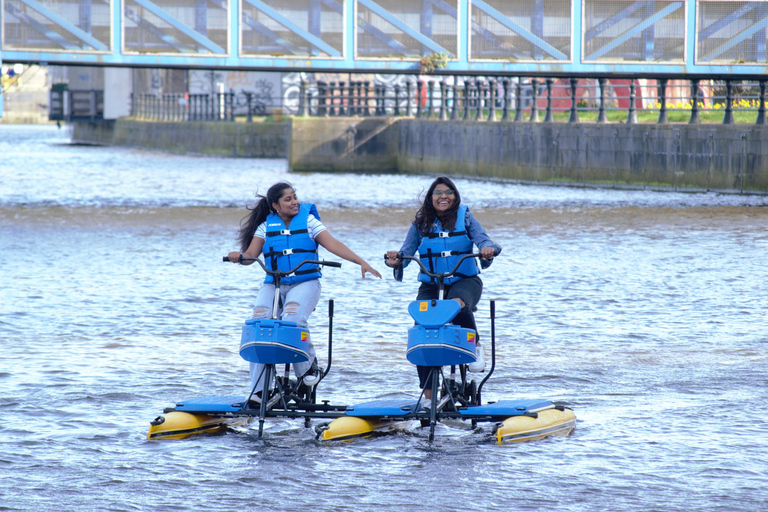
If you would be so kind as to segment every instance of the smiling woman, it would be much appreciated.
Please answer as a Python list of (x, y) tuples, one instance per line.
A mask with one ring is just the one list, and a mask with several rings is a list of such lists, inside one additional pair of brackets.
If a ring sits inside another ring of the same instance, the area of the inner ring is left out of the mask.
[[(491, 241), (485, 231), (466, 206), (461, 204), (461, 197), (453, 181), (446, 177), (437, 177), (429, 188), (411, 226), (400, 251), (387, 251), (386, 264), (395, 269), (396, 280), (402, 280), (402, 270), (410, 261), (400, 259), (400, 255), (413, 256), (417, 250), (431, 272), (439, 273), (451, 271), (463, 255), (472, 254), (473, 244), (480, 249), (482, 268), (489, 268), (494, 257), (501, 252), (501, 247)], [(480, 299), (483, 285), (475, 260), (470, 258), (463, 262), (454, 276), (445, 280), (444, 298), (456, 300), (462, 308), (451, 323), (477, 331), (473, 313)], [(438, 299), (438, 283), (432, 278), (423, 273), (419, 273), (420, 286), (416, 300)], [(427, 401), (431, 400), (432, 392), (427, 385), (431, 367), (417, 366), (420, 386)], [(477, 342), (477, 360), (467, 366), (471, 372), (482, 372), (485, 365), (482, 346)]]
[[(319, 214), (314, 204), (300, 202), (294, 188), (289, 183), (280, 182), (271, 186), (265, 195), (242, 221), (239, 236), (242, 252), (236, 251), (228, 253), (229, 261), (251, 265), (253, 260), (243, 262), (243, 258), (257, 258), (263, 254), (268, 270), (289, 271), (304, 260), (318, 260), (318, 244), (337, 256), (360, 265), (363, 280), (367, 272), (381, 279), (380, 273), (374, 269), (362, 258), (332, 236), (321, 222)], [(292, 276), (283, 278), (283, 285), (280, 290), (282, 308), (279, 315), (282, 320), (294, 322), (301, 327), (307, 327), (308, 318), (317, 305), (320, 298), (321, 285), (319, 279), (321, 275), (317, 264), (306, 264)], [(318, 365), (314, 345), (307, 335), (309, 361), (295, 363), (293, 367), (297, 378), (301, 378), (306, 386), (311, 387), (317, 384), (323, 374)], [(253, 311), (253, 318), (270, 318), (276, 288), (272, 276), (268, 275), (258, 293)], [(250, 362), (251, 389), (261, 389), (264, 385), (264, 364)], [(260, 402), (261, 396), (257, 393), (253, 396)]]

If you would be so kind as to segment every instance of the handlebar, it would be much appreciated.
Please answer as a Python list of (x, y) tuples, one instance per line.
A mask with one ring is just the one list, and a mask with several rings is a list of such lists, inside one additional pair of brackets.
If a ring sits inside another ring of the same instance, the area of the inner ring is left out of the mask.
[[(461, 257), (453, 268), (453, 269), (448, 272), (440, 273), (432, 273), (427, 269), (418, 257), (405, 255), (403, 252), (399, 252), (397, 257), (402, 261), (405, 260), (410, 260), (414, 261), (419, 265), (421, 272), (430, 277), (435, 278), (444, 278), (452, 276), (458, 269), (464, 261), (465, 259), (482, 257), (482, 253), (475, 253), (467, 254)], [(494, 249), (494, 256), (498, 255), (498, 251)], [(386, 260), (386, 253), (385, 258)]]
[[(314, 264), (324, 266), (340, 268), (342, 264), (338, 262), (319, 260), (304, 260), (290, 270), (289, 271), (269, 270), (266, 266), (263, 261), (258, 258), (244, 258), (241, 253), (239, 260), (239, 263), (248, 262), (257, 262), (268, 275), (284, 277), (292, 274), (298, 270), (302, 266), (306, 264)], [(228, 255), (223, 257), (223, 262), (230, 262)]]

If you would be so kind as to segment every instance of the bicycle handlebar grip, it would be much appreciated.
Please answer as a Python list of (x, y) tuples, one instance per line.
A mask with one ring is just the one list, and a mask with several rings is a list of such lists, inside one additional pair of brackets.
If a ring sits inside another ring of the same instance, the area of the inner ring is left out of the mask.
[(338, 262), (324, 261), (323, 260), (323, 265), (326, 266), (339, 268), (342, 267), (342, 264)]
[(230, 261), (228, 256), (224, 256), (223, 258), (223, 262), (228, 262)]

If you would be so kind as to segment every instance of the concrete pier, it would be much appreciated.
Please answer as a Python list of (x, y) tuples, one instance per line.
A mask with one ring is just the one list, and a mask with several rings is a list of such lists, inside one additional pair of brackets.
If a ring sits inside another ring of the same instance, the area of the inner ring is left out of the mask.
[(768, 193), (768, 126), (704, 124), (632, 124), (472, 122), (383, 117), (336, 118), (294, 117), (281, 122), (262, 123), (192, 122), (151, 122), (119, 119), (111, 125), (75, 124), (72, 141), (140, 147), (176, 152), (259, 158), (288, 158), (291, 170), (309, 172), (395, 172), (458, 175), (532, 183), (691, 191), (715, 190), (732, 193)]

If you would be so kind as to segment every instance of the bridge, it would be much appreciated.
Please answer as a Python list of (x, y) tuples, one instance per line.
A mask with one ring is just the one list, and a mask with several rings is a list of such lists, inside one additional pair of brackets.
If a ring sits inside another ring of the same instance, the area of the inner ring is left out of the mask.
[(732, 77), (761, 78), (768, 73), (766, 30), (768, 26), (768, 1), (698, 0), (546, 0), (283, 0), (2, 0), (0, 62), (100, 66), (243, 70), (408, 73), (433, 70), (439, 74), (558, 76)]

